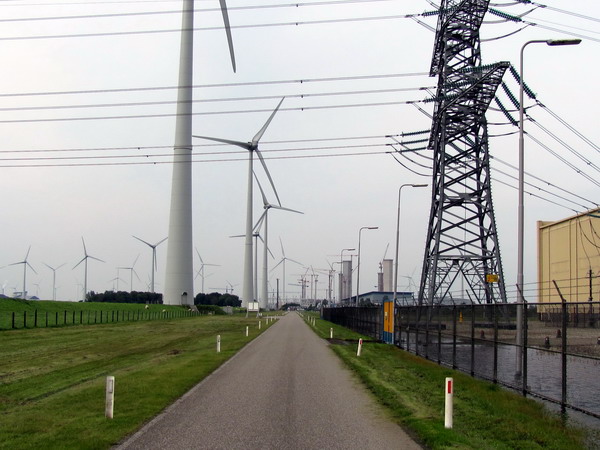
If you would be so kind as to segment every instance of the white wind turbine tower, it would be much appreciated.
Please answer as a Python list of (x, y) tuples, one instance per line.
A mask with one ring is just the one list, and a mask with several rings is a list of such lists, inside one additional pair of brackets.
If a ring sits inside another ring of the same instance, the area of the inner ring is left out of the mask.
[(264, 211), (257, 223), (254, 230), (258, 230), (262, 222), (264, 228), (263, 237), (264, 246), (263, 257), (263, 274), (260, 301), (260, 308), (265, 310), (268, 306), (268, 254), (270, 251), (268, 247), (268, 214), (270, 209), (276, 209), (302, 214), (302, 212), (269, 203), (257, 177), (256, 179), (263, 201), (263, 205)]
[(264, 169), (272, 187), (278, 202), (280, 206), (279, 198), (272, 179), (262, 155), (258, 149), (258, 144), (277, 111), (285, 98), (284, 96), (281, 100), (264, 125), (253, 138), (251, 142), (244, 142), (204, 136), (198, 136), (194, 135), (193, 137), (210, 140), (237, 146), (248, 150), (249, 154), (248, 159), (247, 206), (245, 242), (244, 263), (244, 280), (242, 298), (242, 306), (247, 307), (249, 302), (254, 300), (253, 271), (253, 217), (252, 213), (253, 199), (253, 155), (256, 153)]
[(61, 265), (54, 268), (49, 265), (45, 263), (44, 264), (44, 265), (53, 271), (53, 300), (56, 300), (56, 271), (65, 265), (66, 263), (61, 264)]
[[(192, 210), (192, 145), (191, 140), (193, 87), (193, 46), (194, 24), (194, 0), (184, 0), (180, 51), (179, 82), (176, 116), (176, 123), (170, 212), (165, 283), (163, 302), (170, 305), (193, 304), (193, 255)], [(234, 73), (236, 69), (228, 15), (225, 0), (219, 0), (223, 17)]]
[(201, 286), (201, 293), (205, 293), (204, 290), (205, 272), (204, 268), (206, 267), (204, 266), (213, 266), (218, 267), (221, 265), (206, 263), (205, 264), (197, 248), (195, 248), (195, 249), (200, 261), (200, 268), (197, 273), (195, 277), (196, 279), (200, 274), (202, 283)]
[[(140, 279), (137, 273), (134, 268), (140, 255), (138, 254), (133, 263), (131, 267), (118, 267), (118, 269), (129, 270), (130, 272), (130, 292), (133, 292), (133, 275), (135, 274), (136, 277), (139, 281)], [(117, 276), (118, 278), (118, 274), (117, 272)]]
[(29, 266), (33, 272), (37, 274), (37, 273), (33, 267), (31, 266), (27, 260), (28, 256), (30, 252), (31, 246), (29, 246), (25, 257), (23, 261), (17, 262), (8, 265), (10, 266), (14, 265), (23, 264), (24, 266), (23, 271), (24, 269), (23, 280), (23, 289), (21, 297), (22, 299), (26, 299), (26, 278), (27, 266)]
[(88, 259), (93, 259), (102, 262), (106, 262), (98, 258), (90, 255), (88, 255), (85, 243), (83, 236), (82, 240), (84, 252), (84, 257), (72, 268), (74, 269), (78, 266), (84, 261), (84, 283), (83, 300), (86, 301), (87, 289), (87, 285), (88, 263)]
[(285, 253), (281, 238), (279, 238), (283, 257), (270, 271), (274, 271), (280, 264), (283, 264), (282, 269), (283, 267), (282, 286), (282, 300), (285, 304), (286, 298), (286, 292), (285, 288), (286, 284), (286, 261), (288, 260), (297, 264), (303, 267), (303, 264), (299, 262), (285, 256)]
[(143, 243), (147, 245), (152, 249), (152, 253), (151, 282), (151, 292), (154, 293), (155, 291), (155, 271), (157, 268), (156, 252), (156, 248), (162, 243), (168, 239), (167, 236), (163, 239), (155, 244), (151, 244), (145, 241), (138, 237), (132, 235), (132, 237)]

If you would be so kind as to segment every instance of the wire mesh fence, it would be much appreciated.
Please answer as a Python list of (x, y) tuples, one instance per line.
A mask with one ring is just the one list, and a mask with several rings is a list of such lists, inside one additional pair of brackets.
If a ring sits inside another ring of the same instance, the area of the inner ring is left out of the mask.
[[(394, 342), (398, 347), (440, 364), (513, 389), (523, 394), (537, 397), (558, 405), (564, 413), (569, 408), (600, 419), (600, 386), (597, 381), (600, 370), (600, 302), (587, 302), (577, 303), (567, 302), (537, 304), (529, 303), (414, 306), (395, 306)], [(345, 307), (323, 309), (323, 318), (377, 339), (382, 339), (383, 307)]]

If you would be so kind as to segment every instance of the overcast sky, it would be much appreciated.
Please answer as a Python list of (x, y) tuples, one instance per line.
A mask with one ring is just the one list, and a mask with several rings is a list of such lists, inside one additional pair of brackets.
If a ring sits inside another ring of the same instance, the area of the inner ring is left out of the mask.
[[(57, 271), (57, 298), (67, 300), (80, 299), (84, 265), (72, 269), (83, 256), (82, 235), (90, 254), (106, 262), (89, 262), (88, 290), (100, 291), (116, 288), (117, 267), (135, 264), (134, 290), (148, 290), (152, 251), (131, 235), (155, 243), (167, 236), (173, 140), (182, 1), (12, 1), (0, 2), (0, 133), (2, 204), (0, 266), (22, 261), (30, 245), (29, 261), (38, 274), (28, 271), (28, 293), (52, 299), (52, 273), (44, 264), (63, 267)], [(430, 129), (433, 103), (407, 104), (431, 97), (437, 81), (429, 76), (437, 16), (404, 17), (436, 9), (427, 0), (311, 1), (294, 6), (282, 0), (228, 1), (238, 71), (233, 74), (217, 0), (196, 1), (194, 83), (194, 134), (248, 141), (258, 131), (283, 95), (287, 97), (263, 138), (262, 149), (283, 205), (304, 212), (304, 216), (273, 210), (270, 217), (271, 268), (281, 259), (280, 237), (287, 256), (315, 269), (325, 269), (338, 260), (342, 248), (357, 248), (359, 227), (376, 225), (380, 229), (363, 231), (361, 243), (361, 292), (375, 289), (380, 260), (393, 257), (397, 193), (401, 183), (431, 183), (427, 160), (416, 156), (400, 165), (389, 154), (391, 140), (384, 136)], [(522, 15), (526, 23), (505, 22), (488, 13), (481, 32), (483, 62), (510, 61), (518, 68), (519, 49), (526, 40), (585, 36), (582, 45), (571, 47), (529, 46), (525, 55), (525, 79), (547, 109), (537, 106), (529, 111), (538, 124), (556, 134), (582, 158), (529, 122), (526, 130), (577, 167), (571, 168), (529, 138), (526, 142), (526, 171), (541, 179), (534, 182), (564, 198), (527, 187), (539, 197), (526, 196), (526, 283), (536, 282), (536, 220), (559, 220), (591, 207), (599, 200), (598, 173), (598, 74), (600, 70), (600, 2), (585, 0), (541, 0), (545, 8), (505, 1), (493, 7), (512, 16)], [(229, 237), (244, 233), (247, 154), (241, 149), (194, 140), (194, 241), (205, 262), (220, 265), (206, 268), (205, 291), (223, 290), (231, 282), (237, 295), (242, 291), (243, 239)], [(518, 143), (517, 131), (498, 110), (488, 114), (494, 184), (492, 188), (507, 288), (513, 299), (516, 280), (516, 228), (517, 198), (515, 171)], [(431, 194), (430, 189), (404, 189), (402, 195), (400, 289), (409, 289), (409, 276), (419, 285)], [(22, 289), (23, 269), (19, 265), (0, 268), (0, 281), (7, 296)], [(288, 262), (286, 288), (290, 297), (298, 296), (297, 279), (306, 269)], [(157, 291), (163, 290), (167, 242), (158, 247)], [(553, 117), (548, 109), (596, 145), (596, 150)], [(120, 270), (119, 290), (130, 290), (129, 272)], [(318, 297), (326, 297), (327, 275), (318, 276)], [(506, 85), (518, 96), (518, 83), (507, 72)], [(256, 191), (254, 216), (262, 213), (262, 201)], [(498, 94), (506, 108), (514, 109), (504, 91)], [(271, 273), (271, 287), (282, 275), (279, 268)], [(257, 171), (264, 187), (266, 182), (262, 168)], [(200, 292), (200, 277), (196, 278), (195, 293)]]

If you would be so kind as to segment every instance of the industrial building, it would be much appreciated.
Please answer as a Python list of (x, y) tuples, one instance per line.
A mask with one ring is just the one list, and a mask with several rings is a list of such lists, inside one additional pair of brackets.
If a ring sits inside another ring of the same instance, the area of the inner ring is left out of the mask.
[[(598, 302), (600, 297), (600, 216), (600, 207), (580, 214), (557, 221), (550, 222), (538, 221), (537, 225), (538, 233), (538, 303), (560, 303), (562, 295), (568, 303), (581, 303), (569, 307), (570, 312), (588, 313), (588, 308), (580, 304), (586, 302)], [(550, 311), (551, 308), (540, 306), (539, 312)]]

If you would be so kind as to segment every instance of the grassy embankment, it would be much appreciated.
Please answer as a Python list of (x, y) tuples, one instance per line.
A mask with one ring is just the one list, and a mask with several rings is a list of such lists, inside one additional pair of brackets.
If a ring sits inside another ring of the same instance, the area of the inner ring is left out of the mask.
[[(433, 449), (459, 448), (470, 449), (585, 449), (589, 444), (583, 431), (565, 425), (557, 415), (548, 411), (539, 403), (503, 389), (494, 384), (474, 379), (460, 372), (447, 369), (390, 345), (373, 343), (364, 344), (361, 356), (356, 356), (357, 345), (353, 343), (349, 345), (332, 345), (332, 349), (357, 375), (377, 399), (389, 412), (392, 418), (415, 435), (418, 440)], [(444, 385), (446, 377), (454, 377), (454, 427), (450, 430), (444, 429)], [(362, 336), (347, 329), (317, 318), (314, 330), (320, 337), (329, 338), (330, 326), (334, 331), (334, 339), (357, 339)]]
[[(137, 429), (214, 370), (267, 328), (263, 319), (260, 331), (257, 319), (234, 316), (200, 316), (178, 319), (82, 326), (17, 330), (0, 332), (0, 448), (30, 449), (105, 449)], [(116, 376), (114, 420), (104, 418), (105, 378), (108, 374)], [(216, 353), (216, 335), (221, 334), (221, 353)], [(245, 326), (249, 326), (249, 337), (245, 337)]]

